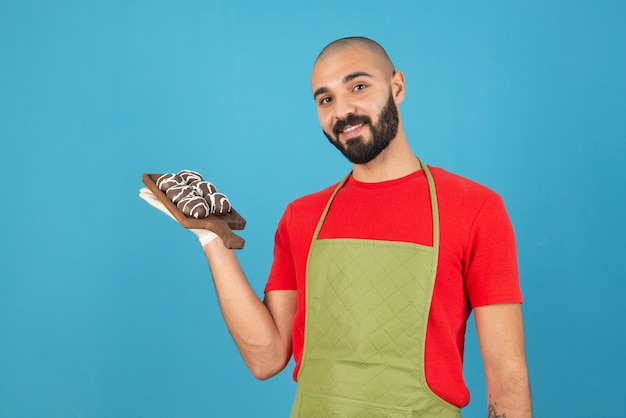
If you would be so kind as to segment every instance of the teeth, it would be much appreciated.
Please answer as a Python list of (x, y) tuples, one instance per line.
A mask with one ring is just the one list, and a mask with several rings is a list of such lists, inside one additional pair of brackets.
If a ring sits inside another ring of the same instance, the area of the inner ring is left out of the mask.
[(353, 131), (362, 126), (361, 124), (358, 125), (349, 127), (349, 128), (343, 130), (344, 133), (348, 133)]

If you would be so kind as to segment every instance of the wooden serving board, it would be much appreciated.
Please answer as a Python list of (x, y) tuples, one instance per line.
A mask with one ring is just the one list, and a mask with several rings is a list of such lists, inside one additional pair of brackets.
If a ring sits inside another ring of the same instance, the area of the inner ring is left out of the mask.
[(183, 212), (179, 210), (175, 204), (170, 201), (166, 194), (157, 187), (156, 182), (161, 174), (144, 173), (142, 177), (142, 181), (148, 188), (164, 205), (179, 223), (184, 227), (190, 229), (207, 229), (212, 231), (222, 238), (224, 245), (230, 249), (242, 249), (244, 245), (244, 239), (233, 233), (233, 230), (243, 230), (246, 223), (245, 219), (234, 209), (227, 213), (218, 215), (212, 214), (205, 218), (195, 218), (186, 216)]

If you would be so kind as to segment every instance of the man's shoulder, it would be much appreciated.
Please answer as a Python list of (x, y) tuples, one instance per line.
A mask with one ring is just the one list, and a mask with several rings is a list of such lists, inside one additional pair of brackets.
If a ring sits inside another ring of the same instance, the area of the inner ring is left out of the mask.
[(438, 192), (440, 191), (453, 196), (462, 197), (485, 198), (498, 194), (487, 186), (467, 177), (451, 172), (439, 167), (430, 167)]
[(315, 207), (321, 206), (323, 207), (327, 202), (338, 183), (336, 183), (318, 191), (307, 194), (297, 198), (289, 203), (292, 210), (309, 210)]
[(291, 201), (287, 206), (281, 220), (280, 224), (285, 228), (291, 231), (290, 234), (298, 237), (312, 234), (314, 227), (331, 195), (336, 185), (335, 184), (318, 191), (304, 195)]

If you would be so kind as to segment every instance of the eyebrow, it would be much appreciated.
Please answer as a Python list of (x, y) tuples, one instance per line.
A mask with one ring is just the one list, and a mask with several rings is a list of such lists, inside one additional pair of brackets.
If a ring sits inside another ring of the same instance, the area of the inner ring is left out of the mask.
[[(342, 81), (344, 85), (345, 84), (356, 78), (364, 76), (365, 77), (373, 77), (372, 75), (366, 72), (362, 71), (358, 71), (353, 73), (352, 73), (345, 76)], [(321, 87), (317, 89), (316, 89), (313, 95), (314, 100), (318, 95), (326, 93), (329, 89), (326, 87)]]

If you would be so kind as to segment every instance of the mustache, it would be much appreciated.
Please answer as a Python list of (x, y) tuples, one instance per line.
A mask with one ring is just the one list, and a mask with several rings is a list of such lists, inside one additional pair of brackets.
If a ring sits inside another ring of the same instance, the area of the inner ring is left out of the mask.
[(337, 121), (333, 127), (333, 133), (338, 136), (344, 129), (347, 126), (362, 124), (366, 124), (367, 123), (371, 124), (371, 120), (368, 116), (362, 115), (356, 115), (350, 114), (344, 119)]

